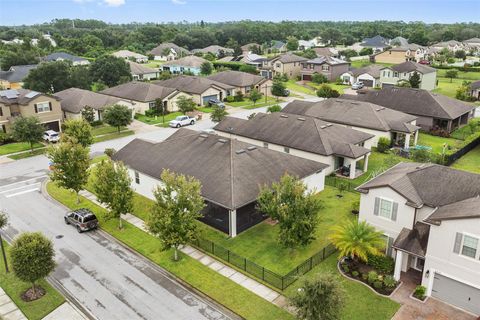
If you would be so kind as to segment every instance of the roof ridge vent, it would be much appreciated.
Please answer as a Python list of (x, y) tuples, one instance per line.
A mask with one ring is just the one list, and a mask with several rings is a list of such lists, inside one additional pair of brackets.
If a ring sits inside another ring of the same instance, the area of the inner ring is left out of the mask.
[(306, 119), (302, 117), (298, 117), (300, 118), (297, 118), (297, 120), (301, 121), (305, 121)]
[(208, 136), (209, 135), (203, 133), (198, 136), (202, 138), (207, 138)]
[(241, 154), (247, 152), (243, 149), (238, 149), (240, 150), (236, 150), (236, 154)]
[(327, 123), (326, 126), (327, 127), (331, 127), (333, 125), (331, 123)]
[(246, 150), (252, 151), (258, 148), (255, 146), (250, 146), (246, 148), (248, 149)]
[(288, 118), (288, 115), (282, 114), (279, 116), (283, 118)]
[(325, 125), (320, 126), (321, 129), (324, 129), (328, 127)]
[(218, 142), (223, 143), (223, 144), (227, 142), (227, 141), (228, 140), (222, 138), (218, 139)]

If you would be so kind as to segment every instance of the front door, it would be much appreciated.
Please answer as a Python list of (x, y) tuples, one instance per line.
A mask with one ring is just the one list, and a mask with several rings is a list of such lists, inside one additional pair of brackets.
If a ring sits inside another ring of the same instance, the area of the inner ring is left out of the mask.
[(413, 259), (412, 266), (413, 268), (419, 271), (423, 272), (424, 265), (425, 261), (423, 258), (416, 257)]

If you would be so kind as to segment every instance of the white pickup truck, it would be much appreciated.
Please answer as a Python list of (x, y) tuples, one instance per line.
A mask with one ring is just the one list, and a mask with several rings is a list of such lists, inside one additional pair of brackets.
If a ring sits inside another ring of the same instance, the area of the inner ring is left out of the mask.
[(170, 128), (171, 127), (177, 128), (188, 125), (193, 125), (195, 122), (195, 118), (193, 118), (185, 115), (183, 116), (177, 116), (173, 121), (172, 119), (169, 123)]

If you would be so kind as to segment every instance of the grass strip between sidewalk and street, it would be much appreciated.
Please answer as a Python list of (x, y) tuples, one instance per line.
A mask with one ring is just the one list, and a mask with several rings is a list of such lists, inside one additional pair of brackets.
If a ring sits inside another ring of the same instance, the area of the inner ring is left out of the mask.
[(105, 220), (107, 211), (83, 197), (80, 203), (76, 204), (76, 195), (67, 190), (60, 188), (53, 182), (48, 182), (47, 189), (49, 195), (70, 209), (87, 208), (93, 211), (97, 215), (102, 229), (123, 243), (160, 266), (219, 303), (246, 319), (262, 319), (266, 320), (289, 319), (295, 319), (291, 314), (260, 297), (186, 255), (180, 252), (181, 260), (175, 263), (172, 259), (172, 251), (161, 252), (160, 240), (125, 221), (123, 230), (118, 229), (118, 220)]
[(28, 151), (19, 153), (18, 154), (8, 155), (7, 157), (14, 160), (18, 160), (27, 158), (44, 154), (46, 152), (47, 148), (39, 148), (41, 149), (36, 149), (32, 152)]
[[(21, 297), (21, 294), (31, 287), (31, 283), (26, 283), (20, 280), (14, 275), (10, 266), (10, 272), (6, 273), (2, 257), (0, 264), (2, 265), (0, 275), (0, 286), (29, 320), (38, 320), (42, 319), (51, 312), (66, 301), (64, 297), (58, 292), (45, 280), (38, 281), (37, 285), (41, 286), (47, 293), (41, 298), (37, 300), (29, 302), (25, 302)], [(4, 245), (6, 246), (7, 258), (10, 263), (9, 251), (10, 246), (4, 241)]]

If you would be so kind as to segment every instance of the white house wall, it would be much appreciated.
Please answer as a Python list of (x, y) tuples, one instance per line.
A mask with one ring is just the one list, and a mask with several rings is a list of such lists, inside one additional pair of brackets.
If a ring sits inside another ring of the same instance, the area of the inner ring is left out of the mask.
[(154, 188), (157, 186), (162, 184), (160, 180), (155, 179), (150, 176), (144, 174), (140, 172), (138, 172), (140, 180), (140, 182), (138, 185), (135, 181), (135, 170), (128, 168), (128, 173), (132, 180), (131, 186), (134, 191), (152, 200), (154, 200), (155, 199), (153, 193)]
[(325, 182), (325, 170), (322, 170), (322, 171), (311, 175), (304, 178), (302, 180), (306, 185), (308, 189), (308, 191), (320, 192), (324, 190)]
[(362, 80), (366, 80), (373, 81), (372, 84), (373, 87), (376, 87), (378, 85), (377, 81), (378, 80), (369, 74), (365, 73), (360, 75), (359, 75), (356, 80), (356, 82), (361, 82)]

